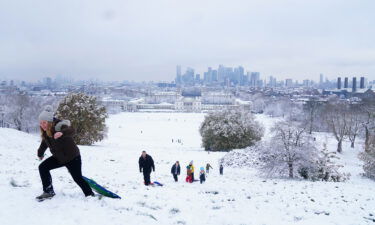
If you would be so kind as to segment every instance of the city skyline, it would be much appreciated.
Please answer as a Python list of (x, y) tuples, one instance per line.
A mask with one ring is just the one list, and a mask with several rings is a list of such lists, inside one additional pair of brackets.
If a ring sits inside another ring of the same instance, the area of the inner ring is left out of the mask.
[(217, 0), (180, 2), (170, 0), (152, 1), (126, 1), (114, 0), (109, 2), (91, 1), (76, 1), (52, 2), (44, 0), (31, 1), (23, 1), (23, 7), (19, 7), (19, 2), (2, 2), (0, 9), (0, 20), (5, 22), (0, 25), (0, 78), (31, 81), (39, 80), (45, 77), (59, 75), (82, 79), (145, 81), (172, 81), (175, 76), (175, 66), (180, 64), (189, 66), (198, 71), (204, 71), (210, 66), (215, 67), (222, 64), (232, 68), (241, 65), (251, 71), (258, 71), (266, 77), (271, 75), (280, 79), (290, 78), (296, 80), (310, 79), (317, 81), (321, 72), (330, 79), (340, 76), (363, 76), (375, 81), (375, 16), (372, 11), (375, 6), (375, 2), (368, 0), (360, 1), (299, 1), (289, 0), (281, 2), (276, 0), (260, 1), (235, 0), (230, 2)]

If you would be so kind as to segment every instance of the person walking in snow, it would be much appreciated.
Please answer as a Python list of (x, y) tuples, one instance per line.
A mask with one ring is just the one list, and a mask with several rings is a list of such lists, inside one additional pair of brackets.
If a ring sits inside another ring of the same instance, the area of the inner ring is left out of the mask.
[(175, 181), (176, 182), (178, 182), (178, 175), (180, 175), (180, 168), (179, 161), (175, 161), (177, 162), (172, 166), (171, 171), (172, 174)]
[(39, 171), (43, 187), (43, 194), (35, 198), (40, 201), (52, 198), (55, 194), (52, 183), (52, 178), (50, 172), (50, 170), (56, 169), (62, 167), (66, 167), (74, 180), (82, 190), (85, 196), (94, 196), (94, 194), (87, 182), (83, 179), (81, 170), (82, 164), (81, 157), (79, 149), (73, 139), (75, 131), (70, 125), (70, 120), (61, 120), (54, 117), (53, 106), (47, 105), (39, 116), (40, 128), (42, 140), (37, 155), (40, 160), (43, 160), (45, 151), (49, 148), (52, 156), (43, 161), (39, 166)]
[(147, 186), (151, 184), (150, 175), (152, 169), (155, 173), (155, 167), (154, 162), (152, 157), (145, 152), (147, 151), (142, 151), (142, 154), (139, 159), (139, 169), (142, 174), (143, 171), (144, 180), (144, 184)]
[(201, 184), (206, 181), (206, 174), (204, 170), (204, 167), (201, 167), (200, 170), (200, 182)]
[(220, 164), (220, 169), (219, 167), (220, 175), (223, 175), (223, 164)]
[(206, 166), (206, 173), (209, 174), (210, 167), (212, 169), (213, 169), (209, 163), (207, 163)]

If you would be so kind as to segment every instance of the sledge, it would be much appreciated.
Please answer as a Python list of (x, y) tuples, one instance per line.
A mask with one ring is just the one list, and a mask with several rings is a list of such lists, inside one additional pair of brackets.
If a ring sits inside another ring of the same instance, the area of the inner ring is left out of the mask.
[(158, 182), (159, 181), (154, 181), (153, 184), (159, 186), (164, 186), (164, 185)]
[(153, 181), (155, 182), (150, 182), (150, 186), (154, 186), (152, 187), (159, 186), (163, 186), (165, 185), (157, 181)]
[(93, 180), (83, 176), (84, 179), (95, 192), (97, 192), (97, 193), (110, 198), (117, 198), (121, 199), (121, 197), (114, 193), (108, 190), (97, 183)]

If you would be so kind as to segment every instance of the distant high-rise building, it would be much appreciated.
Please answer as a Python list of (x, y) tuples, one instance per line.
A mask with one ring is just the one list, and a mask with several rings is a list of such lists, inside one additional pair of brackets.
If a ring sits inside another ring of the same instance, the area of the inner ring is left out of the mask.
[(195, 80), (197, 83), (201, 83), (199, 82), (201, 81), (200, 74), (196, 74), (195, 76)]
[(364, 77), (360, 77), (360, 89), (364, 89), (365, 87), (365, 78)]
[(286, 79), (285, 82), (285, 86), (288, 87), (292, 87), (293, 85), (293, 80), (291, 79)]
[(353, 77), (352, 84), (352, 92), (356, 92), (357, 88), (356, 77)]
[(337, 89), (341, 89), (341, 77), (338, 77), (337, 82)]
[(250, 86), (254, 87), (258, 86), (260, 78), (260, 73), (258, 72), (251, 72), (250, 82)]
[(176, 76), (175, 83), (177, 84), (181, 84), (182, 80), (181, 66), (179, 65), (177, 65), (176, 68)]
[(218, 72), (218, 80), (219, 82), (223, 82), (225, 81), (226, 69), (223, 65), (219, 65)]
[(212, 70), (212, 82), (217, 82), (218, 80), (218, 71), (216, 70)]
[(323, 85), (323, 81), (324, 83), (323, 79), (324, 79), (322, 72), (320, 75), (320, 80), (319, 84), (322, 85)]
[(345, 89), (349, 87), (348, 84), (348, 77), (345, 77), (344, 82), (344, 87)]

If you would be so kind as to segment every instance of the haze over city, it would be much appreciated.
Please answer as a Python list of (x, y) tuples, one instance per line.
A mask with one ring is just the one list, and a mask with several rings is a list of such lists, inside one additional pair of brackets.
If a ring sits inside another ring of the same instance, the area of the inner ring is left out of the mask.
[(182, 65), (183, 69), (191, 67), (201, 74), (209, 67), (216, 67), (220, 64), (231, 67), (243, 66), (247, 71), (258, 71), (264, 78), (272, 75), (282, 79), (289, 78), (302, 80), (307, 79), (318, 80), (320, 72), (331, 79), (341, 77), (364, 76), (371, 80), (375, 79), (375, 16), (373, 12), (375, 2), (370, 0), (356, 1), (311, 1), (287, 1), (265, 0), (249, 1), (244, 0), (226, 1), (215, 0), (203, 1), (174, 1), (170, 0), (154, 1), (74, 1), (52, 2), (46, 0), (22, 1), (22, 8), (19, 1), (0, 1), (0, 78), (33, 81), (48, 76), (62, 75), (79, 79), (153, 81), (171, 81), (175, 79), (177, 65)]

